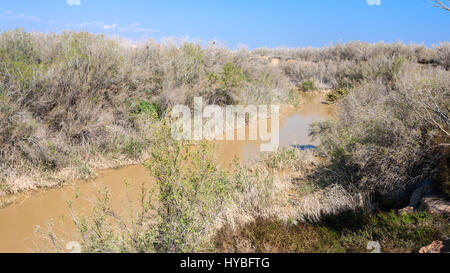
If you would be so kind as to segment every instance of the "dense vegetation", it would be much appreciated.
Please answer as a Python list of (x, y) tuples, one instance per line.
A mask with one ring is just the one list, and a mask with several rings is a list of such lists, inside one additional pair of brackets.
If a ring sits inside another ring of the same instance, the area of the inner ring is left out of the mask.
[(0, 142), (2, 148), (0, 159), (0, 193), (11, 193), (30, 188), (61, 184), (66, 178), (89, 177), (93, 168), (103, 168), (139, 162), (146, 157), (151, 135), (149, 128), (156, 118), (161, 118), (170, 107), (176, 104), (192, 104), (193, 96), (203, 96), (207, 103), (228, 104), (264, 103), (271, 101), (289, 101), (292, 86), (279, 69), (267, 66), (262, 59), (251, 58), (251, 53), (247, 50), (232, 51), (212, 44), (205, 49), (196, 43), (169, 40), (160, 44), (150, 41), (137, 45), (88, 33), (65, 32), (59, 35), (53, 34), (30, 33), (20, 30), (3, 32), (0, 36)]
[[(448, 235), (447, 220), (425, 214), (400, 216), (395, 213), (383, 213), (366, 217), (368, 213), (380, 208), (391, 209), (407, 205), (407, 198), (399, 198), (426, 178), (432, 178), (443, 193), (449, 193), (448, 170), (450, 63), (450, 43), (430, 48), (421, 45), (350, 43), (321, 48), (285, 49), (230, 50), (212, 43), (205, 47), (193, 42), (168, 40), (160, 43), (149, 41), (137, 44), (87, 33), (40, 34), (16, 30), (1, 33), (0, 39), (0, 193), (5, 194), (37, 187), (57, 185), (70, 178), (90, 176), (93, 168), (103, 168), (151, 160), (149, 167), (158, 184), (156, 192), (144, 192), (140, 208), (128, 224), (111, 210), (107, 193), (99, 201), (91, 217), (76, 220), (83, 238), (83, 250), (91, 252), (125, 251), (138, 252), (160, 252), (209, 251), (231, 249), (223, 245), (210, 243), (219, 236), (224, 244), (236, 237), (251, 243), (250, 251), (361, 251), (362, 241), (379, 238), (392, 251), (411, 251), (439, 236)], [(236, 166), (232, 174), (218, 167), (206, 144), (173, 141), (168, 135), (168, 109), (179, 103), (191, 105), (193, 96), (203, 96), (207, 103), (227, 104), (297, 103), (299, 93), (328, 89), (328, 103), (335, 103), (339, 110), (335, 119), (312, 125), (311, 135), (320, 139), (319, 156), (286, 149), (270, 155), (252, 167)], [(329, 219), (342, 216), (347, 211), (362, 211), (365, 220), (352, 230), (337, 228)], [(286, 237), (286, 245), (264, 248), (265, 237), (271, 238), (276, 228)], [(309, 246), (299, 246), (297, 241), (308, 234), (318, 240)], [(323, 237), (337, 243), (323, 243)], [(236, 251), (243, 249), (231, 244)]]

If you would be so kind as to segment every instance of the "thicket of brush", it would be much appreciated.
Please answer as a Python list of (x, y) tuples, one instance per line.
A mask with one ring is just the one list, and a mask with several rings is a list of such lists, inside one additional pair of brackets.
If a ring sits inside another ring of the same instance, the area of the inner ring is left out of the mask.
[(373, 79), (383, 75), (388, 79), (399, 64), (399, 60), (404, 60), (409, 62), (437, 67), (448, 70), (450, 66), (450, 43), (444, 42), (437, 46), (429, 48), (423, 45), (406, 45), (402, 43), (387, 44), (385, 43), (377, 43), (373, 44), (361, 42), (350, 42), (346, 44), (338, 44), (326, 47), (318, 48), (308, 48), (298, 49), (282, 48), (272, 49), (266, 48), (258, 49), (252, 52), (261, 55), (275, 57), (281, 59), (280, 64), (285, 74), (289, 76), (296, 83), (301, 84), (305, 81), (315, 81), (319, 86), (335, 89), (352, 87), (357, 83), (369, 79)]
[[(370, 194), (374, 200), (392, 206), (404, 206), (408, 200), (399, 198), (420, 182), (428, 178), (437, 180), (438, 164), (445, 159), (450, 138), (449, 132), (450, 88), (450, 72), (440, 67), (426, 67), (406, 61), (401, 61), (398, 66), (387, 79), (382, 75), (374, 79), (367, 79), (351, 88), (345, 98), (339, 101), (338, 114), (335, 120), (313, 125), (311, 133), (321, 139), (321, 149), (330, 157), (330, 164), (317, 169), (315, 175), (321, 183), (338, 183), (353, 191)], [(448, 178), (442, 178), (440, 183), (448, 183)]]
[(92, 168), (102, 168), (138, 162), (145, 157), (151, 134), (150, 124), (165, 114), (166, 109), (176, 104), (191, 104), (193, 96), (203, 96), (207, 103), (227, 104), (267, 103), (273, 101), (289, 101), (292, 86), (279, 69), (267, 66), (262, 59), (252, 58), (252, 53), (245, 49), (234, 51), (212, 44), (204, 48), (198, 43), (185, 41), (169, 40), (159, 43), (150, 40), (139, 44), (132, 44), (125, 41), (83, 32), (65, 32), (57, 34), (28, 33), (20, 29), (0, 33), (0, 143), (2, 147), (0, 158), (0, 193), (14, 192), (39, 186), (50, 186), (62, 183), (64, 179), (90, 176)]

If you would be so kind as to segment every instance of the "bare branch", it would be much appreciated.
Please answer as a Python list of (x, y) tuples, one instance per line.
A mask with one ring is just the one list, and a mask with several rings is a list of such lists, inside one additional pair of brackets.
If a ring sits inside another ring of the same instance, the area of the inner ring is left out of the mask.
[(440, 1), (442, 0), (430, 0), (435, 4), (432, 4), (436, 7), (438, 7), (448, 11), (450, 11), (450, 9), (449, 5), (450, 3), (446, 3), (450, 1), (446, 0)]

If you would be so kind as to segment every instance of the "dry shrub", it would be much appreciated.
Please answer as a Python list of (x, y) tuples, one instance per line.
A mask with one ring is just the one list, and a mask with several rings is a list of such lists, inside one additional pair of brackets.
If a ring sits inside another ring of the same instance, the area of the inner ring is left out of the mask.
[(422, 45), (407, 45), (400, 43), (389, 44), (383, 43), (378, 43), (372, 44), (360, 42), (350, 42), (346, 44), (340, 43), (331, 46), (319, 48), (312, 48), (310, 47), (298, 49), (292, 48), (277, 48), (273, 49), (265, 48), (253, 50), (253, 53), (267, 58), (274, 57), (281, 58), (282, 61), (280, 67), (293, 84), (298, 85), (305, 81), (313, 80), (318, 84), (319, 88), (328, 89), (334, 89), (344, 86), (352, 85), (365, 80), (374, 79), (384, 75), (385, 78), (389, 78), (391, 73), (390, 69), (396, 67), (391, 64), (401, 60), (436, 66), (448, 70), (449, 67), (448, 62), (450, 56), (449, 52), (450, 48), (449, 43), (442, 43), (438, 46), (428, 48)]
[(309, 175), (318, 165), (316, 156), (314, 152), (305, 152), (289, 149), (282, 149), (269, 155), (252, 167), (238, 168), (234, 173), (234, 180), (243, 187), (241, 191), (236, 191), (232, 201), (224, 211), (220, 220), (220, 226), (226, 225), (232, 229), (260, 218), (265, 219), (276, 219), (286, 222), (292, 221), (299, 222), (318, 222), (325, 216), (339, 213), (346, 210), (367, 209), (369, 205), (367, 201), (369, 197), (350, 192), (340, 185), (336, 183), (323, 188), (309, 179)]
[(332, 181), (336, 181), (352, 191), (361, 192), (371, 195), (383, 195), (394, 192), (401, 193), (431, 175), (440, 157), (434, 151), (432, 140), (436, 135), (444, 135), (444, 142), (448, 142), (449, 115), (448, 111), (449, 107), (448, 103), (450, 76), (450, 72), (437, 68), (423, 68), (416, 64), (406, 62), (397, 73), (393, 74), (389, 81), (380, 80), (363, 83), (352, 89), (347, 97), (340, 102), (339, 116), (336, 120), (320, 124), (316, 124), (312, 130), (312, 135), (321, 137), (322, 151), (329, 155), (331, 162), (328, 166), (317, 169), (316, 177), (324, 183)]

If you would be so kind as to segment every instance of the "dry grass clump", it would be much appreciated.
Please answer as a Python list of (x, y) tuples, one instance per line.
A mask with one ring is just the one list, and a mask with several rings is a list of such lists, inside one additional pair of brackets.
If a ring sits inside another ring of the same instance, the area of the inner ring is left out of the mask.
[(292, 149), (282, 149), (262, 159), (259, 163), (247, 168), (238, 168), (234, 173), (234, 180), (245, 187), (235, 193), (233, 200), (223, 212), (220, 226), (226, 225), (232, 228), (254, 221), (259, 218), (266, 219), (276, 219), (286, 222), (318, 222), (325, 216), (339, 213), (346, 210), (368, 209), (367, 197), (357, 193), (350, 192), (342, 186), (336, 183), (323, 187), (310, 179), (310, 176), (319, 165), (317, 155), (313, 152), (304, 152)]

